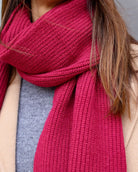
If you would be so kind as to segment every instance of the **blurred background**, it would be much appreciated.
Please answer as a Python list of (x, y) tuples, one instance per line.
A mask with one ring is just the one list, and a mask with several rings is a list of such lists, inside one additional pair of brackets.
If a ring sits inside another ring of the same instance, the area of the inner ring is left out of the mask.
[[(138, 0), (115, 0), (116, 3), (119, 11), (120, 13), (123, 17), (126, 22), (127, 26), (128, 26), (129, 33), (131, 33), (138, 41)], [(1, 6), (2, 0), (0, 0), (0, 10), (1, 10)], [(0, 20), (1, 18), (1, 11), (0, 12)], [(0, 23), (1, 25), (1, 20)]]

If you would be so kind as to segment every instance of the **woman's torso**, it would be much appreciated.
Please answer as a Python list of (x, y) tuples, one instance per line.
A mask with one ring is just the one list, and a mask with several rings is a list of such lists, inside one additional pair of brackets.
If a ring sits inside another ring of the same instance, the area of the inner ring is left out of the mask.
[[(21, 78), (18, 72), (13, 82), (8, 88), (6, 94), (0, 114), (0, 138), (4, 138), (0, 141), (1, 142), (0, 147), (0, 171), (5, 172), (14, 172), (16, 167), (15, 168), (16, 159), (15, 161), (16, 141), (17, 125), (17, 121), (19, 106), (19, 97), (21, 89), (20, 90), (21, 82)], [(124, 116), (122, 116), (123, 129), (124, 133), (124, 142), (126, 151), (127, 169), (128, 172), (137, 172), (138, 170), (138, 118), (138, 111), (131, 98), (131, 104), (132, 118), (131, 120), (129, 119), (127, 114), (124, 114)], [(137, 89), (137, 85), (134, 84), (134, 89), (136, 90)], [(47, 118), (46, 114), (45, 119)], [(4, 133), (2, 132), (5, 131)]]

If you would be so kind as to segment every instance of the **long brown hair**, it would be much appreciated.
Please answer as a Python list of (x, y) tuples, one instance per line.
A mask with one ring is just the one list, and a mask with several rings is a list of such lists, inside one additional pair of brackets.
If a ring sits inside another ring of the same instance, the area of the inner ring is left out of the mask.
[[(138, 82), (137, 71), (133, 68), (134, 58), (138, 58), (137, 57), (130, 44), (137, 44), (138, 46), (138, 41), (133, 38), (128, 32), (126, 25), (123, 19), (119, 13), (115, 4), (114, 0), (87, 0), (88, 9), (93, 23), (92, 34), (92, 48), (96, 39), (100, 50), (100, 62), (98, 66), (98, 72), (102, 82), (104, 88), (112, 103), (111, 112), (115, 114), (122, 114), (127, 106), (130, 115), (129, 104), (130, 84), (130, 80), (131, 76), (134, 76)], [(26, 4), (30, 4), (29, 0), (2, 0), (2, 19), (1, 32), (9, 17), (12, 12), (17, 5), (22, 1)], [(15, 76), (15, 70), (14, 67), (11, 74), (11, 78), (9, 84), (11, 83)], [(90, 70), (91, 68), (91, 57), (90, 59)], [(94, 8), (94, 14), (92, 12)]]

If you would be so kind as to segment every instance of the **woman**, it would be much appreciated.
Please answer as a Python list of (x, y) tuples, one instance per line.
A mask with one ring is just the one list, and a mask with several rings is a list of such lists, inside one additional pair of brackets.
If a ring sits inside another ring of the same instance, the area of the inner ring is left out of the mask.
[[(137, 139), (136, 135), (138, 130), (137, 122), (138, 116), (138, 112), (136, 108), (138, 92), (137, 91), (137, 46), (138, 42), (128, 34), (126, 26), (123, 20), (117, 10), (113, 0), (108, 1), (96, 0), (65, 0), (67, 1), (56, 0), (50, 1), (46, 0), (18, 1), (14, 0), (3, 1), (2, 8), (1, 42), (0, 51), (0, 105), (1, 109), (0, 120), (0, 162), (0, 171), (46, 171), (50, 172), (67, 171), (72, 171), (76, 172), (85, 171), (116, 171), (120, 172), (133, 171), (137, 171), (138, 167), (137, 146)], [(131, 120), (128, 118), (131, 114)]]

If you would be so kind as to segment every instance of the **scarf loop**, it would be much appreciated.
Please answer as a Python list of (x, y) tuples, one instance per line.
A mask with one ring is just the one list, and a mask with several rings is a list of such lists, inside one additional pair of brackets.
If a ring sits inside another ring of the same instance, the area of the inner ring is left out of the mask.
[[(47, 87), (56, 86), (53, 101), (53, 105), (46, 121), (37, 146), (35, 154), (33, 167), (34, 171), (59, 172), (99, 172), (126, 172), (126, 161), (122, 126), (121, 117), (113, 115), (106, 117), (109, 107), (109, 99), (106, 94), (101, 82), (95, 65), (99, 63), (99, 57), (97, 45), (95, 45), (97, 55), (96, 62), (94, 56), (92, 56), (92, 71), (90, 71), (90, 62), (92, 24), (88, 10), (86, 0), (69, 0), (71, 1), (66, 1), (56, 6), (47, 12), (34, 22), (31, 22), (29, 13), (26, 7), (22, 8), (21, 3), (16, 7), (10, 16), (1, 34), (1, 40), (5, 43), (7, 43), (17, 50), (8, 49), (1, 45), (0, 46), (0, 107), (1, 109), (8, 83), (11, 66), (15, 67), (21, 76), (21, 77), (35, 85), (43, 87)], [(25, 53), (21, 55), (20, 50)]]

